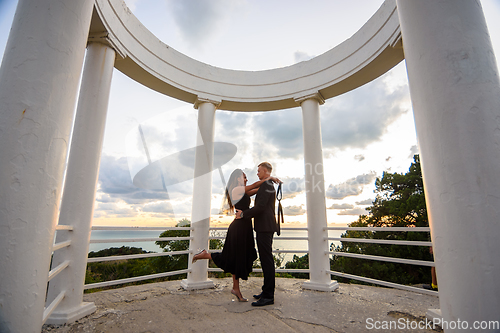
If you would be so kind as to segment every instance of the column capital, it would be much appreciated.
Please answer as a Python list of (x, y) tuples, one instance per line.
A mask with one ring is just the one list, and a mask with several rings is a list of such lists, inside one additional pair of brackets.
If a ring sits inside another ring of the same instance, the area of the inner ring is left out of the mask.
[(105, 45), (111, 48), (115, 51), (116, 55), (122, 59), (125, 59), (127, 56), (126, 52), (119, 47), (118, 43), (114, 43), (112, 36), (110, 36), (108, 32), (101, 32), (97, 33), (90, 33), (88, 37), (88, 44), (93, 43), (100, 43)]
[(223, 101), (218, 100), (218, 101), (211, 99), (207, 97), (203, 97), (197, 96), (197, 97), (193, 106), (194, 106), (195, 109), (198, 109), (199, 106), (204, 103), (210, 103), (214, 105), (215, 105), (216, 110), (219, 107), (222, 102)]
[(299, 97), (294, 97), (295, 102), (300, 106), (305, 100), (313, 99), (317, 101), (318, 101), (319, 104), (322, 105), (325, 103), (325, 99), (324, 98), (319, 91), (318, 91)]

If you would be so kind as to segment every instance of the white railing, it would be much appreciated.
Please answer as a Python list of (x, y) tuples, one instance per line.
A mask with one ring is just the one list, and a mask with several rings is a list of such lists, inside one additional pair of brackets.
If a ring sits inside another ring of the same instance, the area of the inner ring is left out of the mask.
[[(297, 254), (307, 254), (310, 252), (305, 249), (294, 250), (280, 249), (273, 249), (272, 253)], [(276, 268), (275, 271), (277, 273), (308, 273), (311, 271), (308, 269), (296, 269)], [(280, 241), (285, 240), (293, 240), (308, 241), (308, 236), (297, 237), (275, 236), (275, 240), (279, 239)], [(309, 228), (302, 228), (282, 227), (280, 231), (307, 231)], [(210, 228), (210, 230), (219, 231), (227, 231), (227, 228), (216, 227)], [(208, 268), (209, 272), (223, 272), (223, 270), (219, 268)], [(225, 236), (210, 236), (209, 239), (225, 239)], [(261, 273), (263, 269), (259, 268), (255, 268), (251, 271)], [(209, 252), (217, 252), (221, 250), (209, 250)]]
[(44, 324), (49, 317), (65, 297), (65, 293), (64, 291), (60, 293), (59, 294), (51, 303), (51, 304), (44, 308), (42, 323), (42, 325)]
[(53, 246), (52, 251), (56, 251), (60, 249), (71, 245), (71, 240), (67, 240), (69, 241), (64, 241), (59, 243), (55, 243)]
[(56, 267), (50, 270), (49, 273), (48, 277), (48, 281), (52, 280), (55, 276), (61, 272), (67, 267), (69, 266), (70, 262), (69, 260), (66, 260), (60, 264)]
[(137, 254), (129, 255), (113, 256), (103, 257), (97, 257), (89, 258), (87, 259), (87, 263), (97, 262), (112, 261), (122, 260), (135, 259), (164, 256), (176, 255), (187, 254), (191, 253), (193, 251), (187, 250), (183, 251), (175, 251), (169, 252), (151, 253)]
[[(335, 271), (329, 271), (330, 274), (333, 275), (369, 283), (389, 287), (432, 295), (438, 296), (438, 292), (410, 286), (374, 279), (364, 277)], [(326, 251), (330, 255), (351, 257), (369, 260), (373, 260), (425, 266), (434, 266), (434, 262), (390, 257), (379, 256), (359, 254), (335, 251)], [(361, 231), (384, 231), (407, 232), (430, 232), (430, 227), (329, 227), (325, 230), (338, 230)], [(382, 240), (378, 239), (348, 238), (329, 238), (327, 240), (365, 243), (388, 244), (396, 245), (419, 246), (432, 246), (432, 242), (416, 241)]]
[[(61, 292), (50, 304), (46, 305), (44, 309), (42, 323), (45, 323), (48, 318), (61, 302), (65, 296), (65, 292)], [(52, 269), (48, 273), (48, 277), (47, 282), (49, 282), (56, 276), (69, 266), (71, 260), (66, 260), (60, 264), (56, 267)], [(71, 241), (69, 240), (61, 242), (57, 243), (54, 243), (52, 247), (52, 253), (63, 248), (71, 245)], [(57, 225), (56, 228), (57, 231), (61, 230), (62, 231), (73, 231), (73, 226), (69, 225)]]
[[(98, 243), (117, 243), (138, 242), (148, 242), (153, 241), (151, 242), (160, 241), (169, 241), (186, 240), (190, 240), (193, 238), (191, 237), (157, 237), (155, 238), (130, 238), (108, 239), (99, 239), (91, 240), (90, 242), (91, 244)], [(185, 228), (185, 230), (190, 230), (186, 228)]]
[[(341, 256), (372, 260), (424, 266), (434, 266), (434, 262), (428, 261), (399, 258), (389, 257), (334, 251), (325, 251), (326, 254), (334, 256)], [(335, 271), (328, 271), (332, 275), (398, 289), (418, 292), (431, 295), (439, 295), (434, 291), (399, 284)], [(174, 271), (96, 283), (85, 285), (85, 289), (99, 288), (109, 286), (158, 278), (183, 274), (190, 272), (189, 268), (181, 270)], [(412, 246), (432, 246), (432, 242), (390, 240), (355, 238), (328, 237), (327, 240), (331, 241), (386, 244)], [(164, 256), (190, 254), (191, 250), (180, 251), (114, 256), (88, 258), (88, 263), (97, 262), (134, 259), (146, 258)], [(424, 227), (329, 227), (324, 230), (375, 231), (418, 232), (429, 232), (430, 228)], [(128, 238), (91, 240), (90, 243), (117, 243), (159, 241), (190, 240), (193, 237), (160, 237), (156, 238)], [(159, 227), (93, 227), (92, 230), (136, 231), (153, 230), (163, 231), (170, 230), (192, 231), (192, 228), (180, 227), (171, 227), (167, 228)], [(310, 252), (305, 249), (294, 250), (286, 249), (275, 249), (272, 253), (299, 254), (307, 254)], [(276, 273), (309, 273), (310, 269), (293, 269), (277, 268)], [(274, 239), (285, 240), (296, 240), (307, 241), (309, 237), (294, 237), (278, 236)], [(307, 228), (281, 228), (282, 231), (307, 231)], [(221, 227), (214, 227), (209, 230), (218, 231), (227, 231), (227, 228)], [(223, 240), (226, 236), (210, 236), (209, 239), (214, 239)], [(208, 272), (223, 272), (218, 268), (209, 268)], [(262, 269), (256, 267), (253, 272), (262, 272)], [(216, 252), (220, 250), (209, 250), (209, 252)]]
[[(180, 270), (172, 271), (121, 279), (94, 283), (84, 285), (85, 290), (135, 282), (184, 274), (190, 272), (189, 268)], [(186, 250), (184, 251), (179, 251), (152, 253), (137, 254), (116, 256), (96, 257), (88, 258), (87, 263), (136, 259), (156, 257), (188, 254), (192, 252), (191, 250)], [(89, 244), (102, 243), (118, 243), (141, 242), (172, 241), (191, 240), (193, 237), (157, 237), (153, 238), (149, 237), (147, 238), (121, 238), (99, 239), (91, 239)], [(194, 229), (187, 227), (120, 227), (94, 226), (91, 230), (110, 231), (162, 231), (162, 232), (170, 230), (190, 231)]]
[(190, 272), (189, 268), (188, 269), (180, 270), (168, 272), (159, 273), (155, 274), (140, 276), (135, 277), (109, 281), (101, 282), (90, 284), (86, 284), (83, 289), (87, 289), (100, 288), (115, 285), (123, 284), (141, 281), (145, 280), (154, 279), (170, 276), (178, 275), (183, 274)]

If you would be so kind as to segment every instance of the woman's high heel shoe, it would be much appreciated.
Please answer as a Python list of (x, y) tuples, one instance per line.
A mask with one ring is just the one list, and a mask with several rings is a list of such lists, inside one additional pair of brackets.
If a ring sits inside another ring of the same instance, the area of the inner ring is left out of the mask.
[(231, 290), (231, 292), (233, 295), (237, 297), (239, 302), (248, 302), (248, 299), (242, 297), (240, 298), (234, 290)]
[(204, 249), (200, 251), (193, 256), (192, 261), (193, 265), (197, 260), (200, 260), (195, 257), (197, 256), (204, 252), (206, 250)]

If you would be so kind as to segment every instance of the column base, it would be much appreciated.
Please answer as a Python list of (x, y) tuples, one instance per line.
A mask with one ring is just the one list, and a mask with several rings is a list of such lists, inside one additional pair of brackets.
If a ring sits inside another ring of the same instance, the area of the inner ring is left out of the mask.
[(321, 291), (329, 292), (334, 291), (339, 288), (339, 286), (338, 282), (334, 280), (329, 283), (320, 283), (312, 282), (309, 280), (307, 281), (306, 281), (302, 284), (302, 288), (307, 289)]
[(434, 322), (436, 319), (436, 322), (441, 322), (442, 324), (442, 314), (440, 309), (428, 309), (426, 313), (426, 318), (431, 321)]
[(213, 288), (216, 286), (215, 285), (212, 280), (208, 280), (208, 279), (204, 281), (198, 282), (189, 281), (188, 279), (183, 279), (181, 282), (181, 287), (185, 289), (186, 290), (207, 289)]
[(96, 305), (92, 302), (82, 302), (80, 306), (70, 309), (67, 311), (54, 311), (46, 321), (45, 324), (59, 325), (71, 323), (75, 321), (91, 314), (96, 311)]

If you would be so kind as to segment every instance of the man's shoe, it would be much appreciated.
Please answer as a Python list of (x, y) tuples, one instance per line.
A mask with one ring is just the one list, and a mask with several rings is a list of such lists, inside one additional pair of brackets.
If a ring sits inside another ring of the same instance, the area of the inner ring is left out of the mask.
[(429, 290), (438, 291), (438, 288), (437, 287), (433, 287), (433, 286), (429, 284), (425, 284), (424, 283), (423, 288)]
[(254, 298), (258, 300), (261, 298), (262, 294), (262, 291), (260, 294), (253, 295), (253, 299)]
[(252, 306), (263, 306), (270, 305), (274, 304), (274, 299), (272, 298), (268, 299), (260, 297), (258, 301), (252, 302)]

